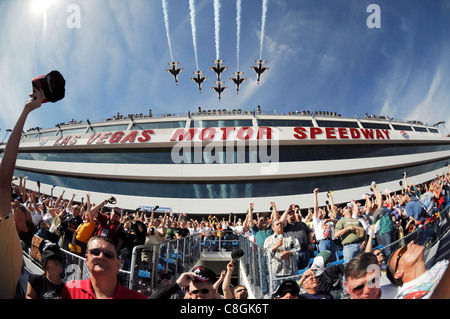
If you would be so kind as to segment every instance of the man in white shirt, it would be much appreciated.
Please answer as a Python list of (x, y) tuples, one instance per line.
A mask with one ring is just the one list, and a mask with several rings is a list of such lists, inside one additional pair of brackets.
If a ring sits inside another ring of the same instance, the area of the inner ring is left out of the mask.
[(283, 234), (283, 226), (281, 220), (275, 220), (272, 224), (274, 234), (265, 239), (264, 244), (264, 248), (270, 251), (269, 252), (271, 257), (271, 265), (274, 276), (288, 276), (296, 274), (298, 270), (296, 258), (301, 248), (300, 244), (297, 238), (294, 237), (287, 234)]
[(392, 253), (389, 259), (386, 273), (390, 281), (400, 287), (395, 299), (429, 299), (439, 284), (444, 275), (447, 271), (449, 260), (442, 260), (436, 263), (431, 269), (427, 270), (425, 266), (424, 257), (425, 246), (415, 245), (413, 240), (407, 245), (403, 246)]

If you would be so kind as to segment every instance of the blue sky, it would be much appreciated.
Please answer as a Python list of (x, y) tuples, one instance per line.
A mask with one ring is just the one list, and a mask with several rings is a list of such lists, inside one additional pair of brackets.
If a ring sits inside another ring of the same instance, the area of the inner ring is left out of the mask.
[[(262, 0), (242, 0), (239, 45), (239, 67), (248, 79), (241, 87), (239, 96), (229, 79), (237, 69), (236, 0), (220, 0), (219, 19), (214, 17), (214, 0), (195, 0), (195, 19), (197, 62), (195, 58), (188, 0), (167, 0), (169, 32), (173, 57), (184, 69), (176, 86), (173, 77), (165, 70), (171, 60), (161, 0), (52, 0), (0, 0), (0, 82), (2, 86), (0, 97), (0, 138), (15, 123), (31, 89), (31, 79), (55, 69), (60, 71), (67, 80), (65, 99), (54, 104), (45, 104), (28, 118), (25, 129), (37, 126), (48, 128), (70, 120), (102, 120), (115, 114), (146, 113), (151, 107), (153, 114), (195, 112), (200, 105), (204, 109), (235, 109), (255, 110), (259, 104), (263, 111), (285, 112), (307, 110), (327, 110), (347, 116), (378, 114), (408, 120), (420, 120), (431, 125), (444, 120), (450, 130), (450, 1), (446, 0), (269, 0), (263, 34), (262, 57), (271, 69), (262, 75), (261, 84), (256, 85), (256, 73), (250, 68), (260, 56), (261, 45)], [(218, 52), (229, 68), (223, 75), (227, 88), (220, 103), (212, 88), (215, 74), (209, 69)], [(368, 28), (366, 21), (370, 14), (366, 9), (372, 3), (380, 7), (381, 28)], [(191, 79), (197, 64), (207, 77), (201, 95)], [(80, 22), (79, 28), (68, 27), (68, 20)], [(80, 10), (77, 17), (74, 7)]]

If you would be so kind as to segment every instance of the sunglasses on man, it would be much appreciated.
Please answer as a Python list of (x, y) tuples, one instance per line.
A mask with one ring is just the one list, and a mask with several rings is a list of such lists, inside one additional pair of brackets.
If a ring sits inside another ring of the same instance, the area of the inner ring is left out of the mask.
[(402, 247), (399, 252), (397, 256), (396, 264), (394, 272), (395, 274), (396, 272), (397, 271), (400, 258), (404, 255), (408, 248), (406, 245)]
[(207, 294), (212, 290), (205, 288), (202, 289), (189, 291), (191, 292), (189, 293), (196, 295), (200, 293), (205, 294)]
[(239, 292), (247, 291), (247, 289), (246, 288), (243, 288), (236, 290), (236, 293), (241, 293)]
[(357, 295), (361, 294), (364, 290), (365, 286), (368, 285), (373, 288), (376, 282), (377, 278), (375, 277), (366, 282), (356, 286), (352, 288), (352, 292)]
[(104, 257), (108, 259), (112, 259), (116, 258), (116, 254), (110, 251), (100, 249), (96, 248), (88, 250), (88, 253), (96, 257), (99, 257), (102, 253)]

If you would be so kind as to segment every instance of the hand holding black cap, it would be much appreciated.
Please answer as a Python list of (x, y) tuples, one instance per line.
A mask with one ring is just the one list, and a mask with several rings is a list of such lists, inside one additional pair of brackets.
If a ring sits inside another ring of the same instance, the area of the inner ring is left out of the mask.
[(45, 98), (42, 103), (50, 102), (54, 103), (64, 98), (65, 96), (65, 80), (59, 71), (54, 70), (46, 75), (38, 77), (32, 80), (32, 86), (38, 90), (43, 89), (41, 90), (44, 92)]
[(244, 255), (244, 253), (242, 249), (236, 249), (238, 250), (234, 250), (231, 254), (233, 264), (235, 264), (239, 259), (240, 258)]

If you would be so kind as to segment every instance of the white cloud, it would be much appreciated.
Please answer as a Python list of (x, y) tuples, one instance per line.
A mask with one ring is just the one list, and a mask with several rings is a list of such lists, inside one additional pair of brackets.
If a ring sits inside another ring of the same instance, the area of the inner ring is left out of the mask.
[(423, 99), (417, 105), (413, 107), (410, 118), (419, 120), (430, 125), (434, 124), (441, 121), (446, 121), (446, 126), (450, 125), (450, 92), (447, 90), (450, 86), (450, 82), (449, 78), (443, 75), (446, 69), (438, 68), (436, 71), (434, 76)]

